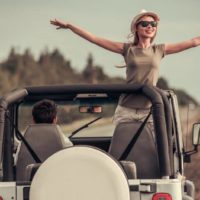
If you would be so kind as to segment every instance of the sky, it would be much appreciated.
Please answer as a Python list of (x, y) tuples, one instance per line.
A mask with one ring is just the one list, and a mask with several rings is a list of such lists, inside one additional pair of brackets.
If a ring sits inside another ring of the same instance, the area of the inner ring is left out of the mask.
[[(157, 37), (154, 43), (174, 43), (186, 40), (200, 35), (200, 0), (155, 0), (151, 1), (147, 0), (55, 0), (0, 0), (0, 62), (4, 61), (7, 57), (12, 46), (17, 52), (22, 53), (28, 48), (30, 49), (36, 59), (47, 48), (50, 52), (56, 48), (59, 49), (66, 59), (71, 60), (71, 64), (77, 71), (81, 71), (85, 67), (87, 58), (90, 53), (93, 55), (95, 64), (102, 66), (105, 72), (111, 76), (120, 76), (125, 77), (125, 69), (119, 69), (114, 66), (123, 63), (123, 57), (118, 54), (113, 53), (94, 45), (72, 33), (70, 30), (57, 30), (49, 23), (50, 19), (56, 18), (70, 22), (81, 27), (98, 36), (106, 38), (114, 41), (127, 42), (127, 36), (130, 32), (130, 25), (133, 17), (143, 9), (155, 12), (159, 15), (161, 20), (159, 24)], [(168, 82), (171, 88), (182, 89), (191, 95), (200, 103), (200, 46), (177, 54), (168, 55), (162, 60), (160, 68), (160, 76), (164, 77)]]

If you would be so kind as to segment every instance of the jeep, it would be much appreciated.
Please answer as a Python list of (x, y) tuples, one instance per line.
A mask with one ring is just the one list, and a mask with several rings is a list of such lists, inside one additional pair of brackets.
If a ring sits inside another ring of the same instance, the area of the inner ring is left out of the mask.
[[(194, 200), (194, 184), (185, 177), (183, 166), (184, 161), (188, 161), (193, 153), (197, 152), (200, 141), (200, 124), (195, 124), (193, 132), (193, 150), (187, 152), (184, 148), (176, 94), (170, 90), (165, 91), (158, 88), (145, 85), (123, 85), (119, 84), (101, 85), (63, 85), (28, 87), (17, 89), (8, 93), (0, 98), (0, 158), (1, 162), (0, 169), (0, 200), (52, 200), (58, 199), (81, 200), (166, 200)], [(152, 117), (154, 125), (154, 136), (149, 128), (147, 118), (142, 122), (126, 122), (114, 125), (112, 120), (121, 93), (145, 95), (152, 103), (151, 112), (148, 116)], [(55, 101), (58, 106), (58, 125), (40, 124), (33, 124), (31, 120), (31, 110), (34, 103), (43, 99), (50, 99)], [(57, 135), (60, 131), (73, 142), (73, 146), (65, 148)], [(17, 149), (20, 144), (20, 151), (17, 156)]]

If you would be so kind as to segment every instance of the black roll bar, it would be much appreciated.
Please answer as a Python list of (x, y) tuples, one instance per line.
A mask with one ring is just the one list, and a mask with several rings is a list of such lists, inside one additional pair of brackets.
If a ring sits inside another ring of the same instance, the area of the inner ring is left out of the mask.
[(128, 84), (96, 85), (92, 85), (85, 84), (81, 85), (64, 85), (48, 86), (28, 87), (12, 92), (0, 99), (0, 148), (0, 158), (2, 161), (2, 151), (4, 127), (5, 117), (5, 112), (10, 104), (17, 102), (22, 99), (26, 99), (28, 97), (40, 96), (42, 97), (46, 95), (50, 95), (73, 94), (80, 93), (78, 94), (85, 93), (109, 93), (113, 94), (130, 93), (141, 93), (145, 95), (152, 103), (152, 112), (154, 123), (156, 136), (157, 140), (158, 154), (159, 159), (160, 171), (162, 177), (169, 177), (171, 174), (168, 143), (166, 125), (165, 115), (163, 101), (161, 96), (155, 88), (150, 86), (137, 84), (137, 85)]

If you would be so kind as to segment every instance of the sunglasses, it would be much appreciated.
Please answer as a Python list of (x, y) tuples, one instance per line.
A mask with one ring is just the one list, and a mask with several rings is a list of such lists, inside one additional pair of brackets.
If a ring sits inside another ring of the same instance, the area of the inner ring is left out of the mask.
[(137, 25), (141, 25), (143, 27), (148, 27), (146, 26), (151, 25), (153, 27), (157, 27), (157, 22), (155, 21), (141, 21), (137, 23)]

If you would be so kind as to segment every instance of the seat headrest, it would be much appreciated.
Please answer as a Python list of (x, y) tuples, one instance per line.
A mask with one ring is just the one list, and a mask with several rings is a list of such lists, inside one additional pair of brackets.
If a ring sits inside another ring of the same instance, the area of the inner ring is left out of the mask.
[(63, 134), (59, 126), (55, 124), (32, 124), (30, 125), (29, 125), (24, 135), (24, 137), (34, 145), (34, 143), (38, 143), (38, 145), (37, 145), (38, 147), (41, 142), (44, 147), (45, 143), (48, 147), (51, 144), (52, 149), (54, 145), (65, 147), (65, 143), (64, 139)]

